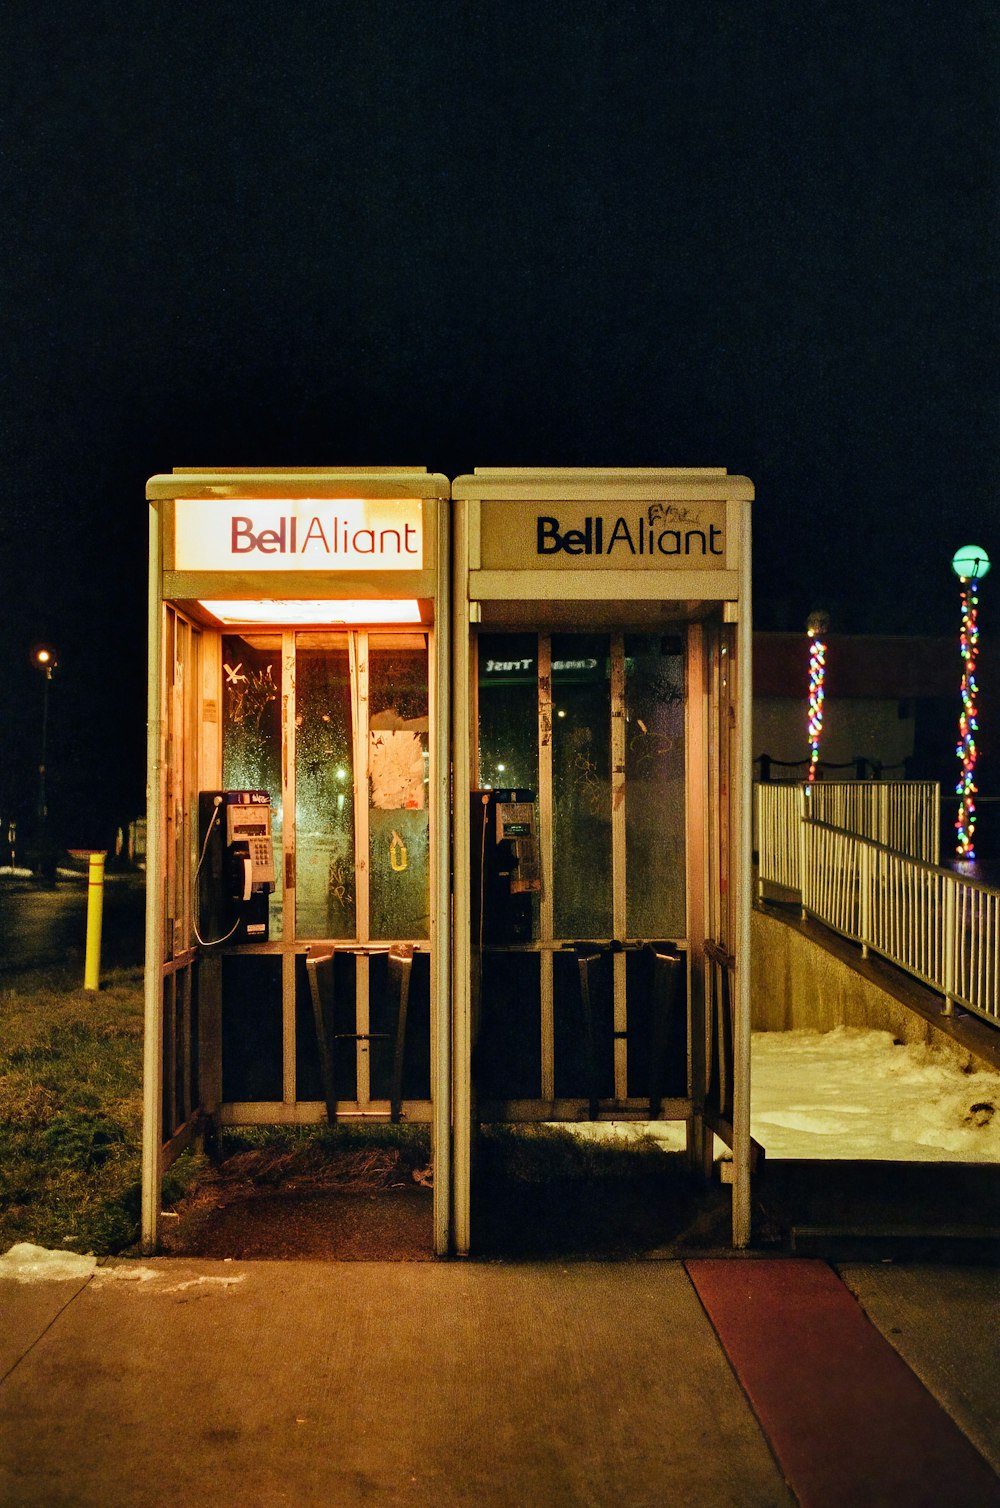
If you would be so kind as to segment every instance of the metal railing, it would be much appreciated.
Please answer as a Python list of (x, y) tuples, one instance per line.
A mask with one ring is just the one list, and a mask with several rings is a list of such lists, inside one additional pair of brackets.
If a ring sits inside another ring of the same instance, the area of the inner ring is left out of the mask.
[(806, 812), (810, 817), (878, 843), (908, 857), (935, 865), (940, 863), (940, 786), (934, 781), (877, 782), (820, 783), (805, 787)]
[(759, 857), (759, 878), (801, 892), (801, 822), (808, 817), (876, 842), (906, 856), (935, 865), (939, 862), (940, 788), (936, 782), (918, 781), (755, 783), (754, 792), (755, 847)]
[(863, 956), (874, 951), (944, 996), (946, 1012), (959, 1005), (1000, 1027), (1000, 891), (809, 817), (801, 821), (800, 864), (802, 912), (861, 945)]

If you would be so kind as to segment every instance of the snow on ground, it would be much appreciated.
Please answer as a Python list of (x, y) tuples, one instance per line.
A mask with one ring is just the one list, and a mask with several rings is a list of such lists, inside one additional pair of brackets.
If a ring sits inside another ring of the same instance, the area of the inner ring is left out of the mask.
[(825, 1033), (810, 1031), (754, 1033), (752, 1051), (751, 1132), (771, 1157), (980, 1162), (1000, 1162), (1000, 1073), (982, 1070), (964, 1074), (955, 1057), (920, 1044), (896, 1044), (889, 1032), (840, 1027)]
[[(987, 1071), (964, 1073), (953, 1055), (918, 1044), (896, 1044), (889, 1032), (841, 1027), (825, 1033), (810, 1031), (755, 1033), (751, 1044), (751, 1133), (772, 1158), (923, 1161), (1000, 1162), (1000, 1073)], [(562, 1129), (602, 1142), (632, 1142), (649, 1136), (667, 1151), (684, 1151), (685, 1127), (679, 1122), (603, 1122), (560, 1124)], [(729, 1155), (717, 1139), (715, 1156)]]
[(151, 1284), (151, 1291), (160, 1294), (171, 1294), (193, 1289), (206, 1290), (225, 1290), (244, 1281), (245, 1274), (213, 1275), (200, 1274), (166, 1286), (162, 1279), (176, 1274), (164, 1269), (153, 1269), (126, 1261), (115, 1265), (100, 1267), (94, 1254), (81, 1255), (59, 1250), (51, 1250), (29, 1243), (22, 1242), (11, 1246), (0, 1258), (0, 1279), (6, 1278), (24, 1284), (35, 1284), (56, 1281), (93, 1279), (100, 1286), (123, 1282), (132, 1284), (137, 1290)]
[(30, 1243), (22, 1242), (11, 1246), (7, 1252), (0, 1257), (0, 1277), (11, 1278), (22, 1283), (31, 1283), (85, 1279), (94, 1274), (98, 1261), (93, 1254), (81, 1255), (65, 1251), (47, 1249)]

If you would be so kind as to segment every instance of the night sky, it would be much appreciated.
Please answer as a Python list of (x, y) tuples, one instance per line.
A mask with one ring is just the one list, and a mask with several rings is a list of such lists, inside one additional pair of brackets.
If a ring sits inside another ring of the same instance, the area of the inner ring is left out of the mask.
[[(958, 632), (958, 590), (948, 562), (960, 543), (983, 544), (1000, 566), (997, 399), (998, 21), (993, 5), (860, 0), (780, 4), (727, 0), (466, 3), (104, 4), (75, 8), (40, 0), (11, 7), (3, 43), (1, 515), (4, 609), (0, 625), (0, 821), (30, 818), (37, 780), (42, 688), (28, 653), (44, 637), (60, 652), (51, 703), (50, 790), (65, 842), (95, 842), (94, 824), (126, 821), (143, 808), (147, 475), (178, 465), (420, 464), (453, 476), (479, 465), (721, 465), (755, 480), (755, 610), (758, 627), (800, 630), (814, 607), (830, 612), (833, 632)], [(982, 589), (983, 636), (1000, 620), (1000, 568)]]

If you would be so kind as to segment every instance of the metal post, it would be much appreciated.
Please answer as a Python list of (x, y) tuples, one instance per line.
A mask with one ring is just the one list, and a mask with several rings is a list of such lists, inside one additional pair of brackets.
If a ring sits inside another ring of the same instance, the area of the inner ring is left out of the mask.
[(693, 1114), (687, 1130), (687, 1150), (690, 1169), (706, 1178), (711, 1177), (715, 1136), (705, 1125), (706, 1064), (710, 1059), (705, 943), (709, 933), (709, 880), (707, 794), (709, 788), (709, 739), (707, 725), (706, 653), (704, 626), (698, 622), (687, 625), (685, 735), (688, 752), (685, 764), (687, 831), (686, 856), (687, 934), (689, 942), (688, 972), (689, 1080)]
[(151, 1255), (157, 1248), (161, 1189), (162, 1062), (163, 868), (162, 823), (163, 819), (162, 644), (162, 596), (160, 522), (157, 506), (149, 506), (148, 723), (147, 728), (147, 818), (143, 1118), (142, 1201), (142, 1251)]
[(39, 827), (39, 841), (43, 866), (46, 843), (47, 806), (46, 783), (48, 701), (49, 685), (52, 673), (51, 666), (46, 665), (43, 676), (42, 723), (39, 771), (38, 815)]
[(804, 785), (800, 787), (799, 808), (798, 854), (799, 860), (800, 915), (804, 921), (807, 917), (807, 833), (806, 822), (811, 815), (810, 806), (811, 786)]
[(956, 907), (957, 885), (953, 880), (945, 878), (944, 883), (944, 936), (943, 940), (944, 970), (944, 1015), (954, 1015), (957, 964), (956, 931)]
[(95, 991), (99, 989), (100, 961), (102, 933), (105, 851), (91, 852), (89, 858), (87, 922), (84, 989)]
[(444, 1256), (449, 1252), (452, 1220), (452, 1181), (451, 986), (452, 976), (451, 901), (452, 881), (450, 831), (452, 781), (450, 760), (451, 688), (451, 637), (450, 522), (448, 502), (436, 503), (436, 601), (433, 633), (432, 722), (430, 817), (431, 829), (431, 940), (432, 1126), (432, 1152), (434, 1169), (433, 1222), (435, 1255)]
[(859, 926), (862, 958), (868, 958), (869, 952), (871, 921), (872, 855), (868, 843), (861, 839), (857, 839), (859, 851)]
[(453, 1106), (453, 1246), (457, 1255), (468, 1255), (470, 1245), (472, 1104), (471, 1099), (471, 960), (469, 878), (471, 870), (469, 797), (471, 762), (470, 719), (470, 615), (468, 593), (468, 503), (463, 500), (453, 502), (452, 655), (454, 670), (452, 703), (453, 715), (453, 872), (455, 877), (452, 924), (453, 929), (452, 1078)]
[(738, 671), (737, 726), (737, 767), (733, 783), (737, 793), (738, 828), (733, 843), (736, 889), (734, 1009), (733, 1044), (734, 1059), (732, 1237), (734, 1248), (747, 1247), (751, 1238), (751, 1193), (750, 1182), (751, 1020), (750, 979), (752, 852), (752, 613), (751, 584), (751, 524), (749, 503), (741, 503), (739, 601), (737, 631)]
[(54, 651), (50, 647), (43, 645), (36, 648), (32, 654), (32, 661), (43, 673), (41, 739), (37, 812), (37, 864), (39, 874), (47, 881), (54, 883), (55, 879), (54, 859), (49, 850), (47, 792), (46, 787), (47, 737), (49, 698), (49, 686), (57, 662)]

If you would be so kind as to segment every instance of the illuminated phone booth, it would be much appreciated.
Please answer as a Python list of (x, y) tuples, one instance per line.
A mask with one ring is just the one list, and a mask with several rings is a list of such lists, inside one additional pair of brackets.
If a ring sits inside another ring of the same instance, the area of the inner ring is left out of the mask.
[(431, 1246), (444, 1253), (449, 1243), (449, 659), (448, 480), (421, 469), (179, 469), (150, 479), (149, 789), (143, 1245), (156, 1249), (162, 1173), (191, 1140), (221, 1126), (390, 1121), (430, 1124), (435, 1173)]
[(749, 1027), (750, 783), (750, 482), (721, 470), (480, 470), (453, 481), (455, 822), (454, 1001), (455, 1230), (457, 1251), (476, 1250), (470, 1161), (478, 1126), (499, 1122), (676, 1120), (685, 1124), (687, 1153), (698, 1172), (711, 1174), (715, 1132), (733, 1149), (723, 1175), (733, 1181), (733, 1244), (745, 1246), (750, 1236)]

